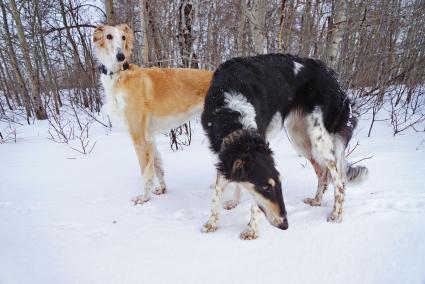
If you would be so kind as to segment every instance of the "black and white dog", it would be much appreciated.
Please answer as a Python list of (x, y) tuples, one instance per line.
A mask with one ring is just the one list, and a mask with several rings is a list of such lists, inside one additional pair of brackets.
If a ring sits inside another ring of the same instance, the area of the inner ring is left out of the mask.
[(334, 206), (328, 220), (339, 223), (342, 219), (345, 185), (346, 181), (358, 180), (367, 175), (367, 167), (352, 167), (347, 165), (345, 150), (358, 120), (352, 110), (351, 102), (336, 80), (334, 71), (317, 60), (281, 54), (270, 54), (243, 58), (234, 58), (220, 65), (214, 74), (205, 102), (202, 123), (210, 142), (210, 147), (218, 156), (219, 161), (217, 165), (218, 175), (213, 200), (213, 205), (210, 218), (203, 228), (204, 232), (216, 231), (222, 194), (228, 182), (236, 182), (238, 186), (234, 199), (227, 202), (224, 207), (228, 209), (235, 207), (239, 202), (241, 187), (251, 193), (255, 201), (251, 211), (251, 219), (246, 230), (240, 235), (244, 239), (253, 239), (258, 237), (258, 219), (262, 211), (272, 225), (282, 229), (289, 228), (283, 199), (279, 172), (276, 169), (271, 150), (267, 142), (273, 132), (282, 128), (284, 123), (297, 150), (312, 163), (318, 178), (317, 192), (315, 198), (308, 198), (303, 201), (313, 206), (320, 206), (323, 194), (327, 187), (328, 177), (332, 179), (335, 190)]

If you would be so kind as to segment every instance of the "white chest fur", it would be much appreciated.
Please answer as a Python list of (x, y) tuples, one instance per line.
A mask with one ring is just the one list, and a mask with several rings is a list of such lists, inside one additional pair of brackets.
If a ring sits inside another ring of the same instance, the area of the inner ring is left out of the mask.
[(107, 75), (101, 74), (101, 81), (103, 85), (106, 97), (106, 101), (105, 108), (109, 116), (114, 120), (119, 118), (122, 120), (124, 117), (124, 113), (126, 106), (126, 93), (121, 91), (117, 91), (114, 87), (117, 81), (118, 77), (117, 75)]

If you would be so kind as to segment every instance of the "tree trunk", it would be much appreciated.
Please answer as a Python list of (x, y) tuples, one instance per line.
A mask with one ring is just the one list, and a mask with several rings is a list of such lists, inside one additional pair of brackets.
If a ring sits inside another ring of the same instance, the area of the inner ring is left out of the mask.
[(107, 19), (107, 23), (110, 25), (114, 25), (117, 24), (116, 16), (115, 11), (113, 4), (113, 0), (105, 0), (105, 7)]
[(148, 26), (147, 28), (148, 21), (147, 16), (148, 18), (147, 9), (147, 5), (148, 5), (146, 0), (140, 0), (140, 21), (141, 25), (142, 41), (141, 45), (142, 47), (142, 59), (143, 63), (145, 63), (149, 62), (149, 49), (148, 30)]
[(299, 55), (304, 56), (309, 56), (310, 51), (311, 31), (311, 7), (312, 5), (311, 0), (307, 0), (305, 4), (305, 5), (301, 21), (300, 45), (299, 48)]
[(279, 24), (278, 43), (278, 50), (281, 54), (283, 51), (283, 34), (285, 26), (285, 10), (286, 0), (282, 0), (279, 9)]
[(343, 37), (342, 31), (343, 32), (346, 19), (345, 10), (345, 1), (338, 1), (334, 0), (332, 4), (333, 10), (334, 12), (332, 17), (329, 22), (329, 28), (328, 32), (330, 32), (329, 39), (326, 49), (325, 54), (327, 59), (327, 63), (333, 68), (335, 68), (337, 63), (337, 59), (339, 47), (339, 45)]
[(47, 78), (50, 84), (51, 91), (53, 95), (53, 99), (56, 113), (59, 114), (59, 106), (63, 105), (61, 104), (58, 88), (58, 87), (55, 80), (49, 63), (49, 59), (47, 53), (46, 43), (45, 40), (44, 35), (41, 31), (43, 30), (42, 21), (42, 20), (39, 14), (39, 9), (38, 5), (40, 0), (36, 0), (35, 3), (35, 12), (37, 19), (38, 26), (40, 33), (39, 38), (40, 36), (41, 52), (43, 62), (46, 72)]
[[(198, 63), (196, 60), (196, 53), (195, 55), (192, 49), (194, 40), (192, 33), (192, 28), (195, 15), (195, 8), (193, 2), (190, 0), (181, 0), (179, 8), (179, 19), (178, 24), (179, 28), (178, 39), (180, 48), (180, 52), (182, 59), (183, 67), (191, 67), (198, 68)], [(195, 60), (192, 64), (192, 59), (195, 59)]]
[(28, 72), (31, 87), (32, 91), (32, 99), (33, 105), (35, 109), (36, 118), (40, 120), (47, 119), (47, 113), (44, 106), (42, 102), (40, 91), (40, 84), (38, 76), (32, 66), (28, 45), (25, 36), (23, 26), (21, 21), (19, 12), (18, 12), (15, 0), (10, 0), (9, 2), (12, 13), (16, 26), (18, 33), (18, 37), (21, 47), (25, 65)]
[(244, 35), (245, 29), (246, 17), (244, 9), (244, 2), (247, 0), (240, 0), (239, 3), (240, 4), (239, 9), (240, 10), (238, 30), (237, 41), (237, 55), (240, 56), (244, 55), (243, 49), (244, 45)]
[(245, 11), (245, 15), (246, 15), (250, 23), (250, 29), (255, 51), (256, 53), (261, 54), (267, 53), (266, 31), (265, 28), (265, 19), (267, 7), (267, 0), (252, 0), (252, 6), (250, 10), (246, 6), (246, 1), (242, 1), (243, 6)]
[[(18, 90), (24, 101), (24, 105), (26, 112), (27, 120), (29, 124), (29, 118), (32, 116), (31, 111), (31, 106), (29, 97), (27, 91), (25, 87), (25, 82), (19, 68), (16, 53), (14, 49), (8, 23), (7, 18), (6, 10), (4, 5), (3, 0), (0, 0), (0, 4), (2, 12), (3, 20), (3, 27), (6, 34), (6, 41), (8, 49), (12, 67), (14, 73), (17, 80)], [(19, 97), (17, 97), (17, 101), (20, 101)], [(2, 56), (4, 59), (3, 55)]]

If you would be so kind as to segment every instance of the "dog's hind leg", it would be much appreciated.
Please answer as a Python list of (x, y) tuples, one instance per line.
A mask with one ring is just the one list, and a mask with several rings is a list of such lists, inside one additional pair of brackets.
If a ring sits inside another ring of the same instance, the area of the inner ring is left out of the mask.
[(217, 179), (216, 184), (213, 195), (212, 203), (212, 207), (209, 219), (208, 220), (204, 225), (202, 229), (202, 232), (213, 232), (217, 230), (217, 225), (219, 217), (219, 211), (221, 206), (221, 202), (223, 193), (226, 186), (229, 182), (225, 179), (223, 175), (219, 173), (217, 173)]
[(224, 209), (229, 210), (233, 209), (239, 205), (241, 196), (241, 189), (239, 185), (235, 184), (234, 197), (230, 200), (225, 201), (223, 207)]
[(251, 214), (250, 221), (247, 228), (240, 234), (240, 238), (246, 240), (250, 240), (258, 238), (259, 234), (258, 233), (258, 225), (260, 218), (263, 214), (260, 209), (255, 203), (251, 208)]
[(315, 161), (327, 168), (332, 178), (334, 186), (334, 204), (333, 209), (328, 218), (328, 221), (335, 222), (342, 222), (343, 206), (345, 190), (345, 171), (341, 158), (344, 153), (344, 148), (341, 144), (341, 140), (334, 135), (329, 134), (323, 123), (323, 112), (317, 107), (308, 117), (308, 131), (310, 136), (312, 147), (312, 153)]
[(318, 179), (317, 191), (315, 197), (313, 198), (308, 198), (304, 199), (304, 202), (312, 206), (320, 206), (323, 196), (324, 192), (327, 190), (328, 180), (328, 171), (326, 167), (323, 167), (317, 163), (314, 159), (310, 159), (310, 161), (314, 169)]
[(164, 171), (160, 154), (155, 146), (155, 150), (154, 163), (155, 173), (159, 183), (159, 185), (153, 192), (153, 193), (158, 195), (163, 194), (166, 192), (166, 186), (164, 178)]

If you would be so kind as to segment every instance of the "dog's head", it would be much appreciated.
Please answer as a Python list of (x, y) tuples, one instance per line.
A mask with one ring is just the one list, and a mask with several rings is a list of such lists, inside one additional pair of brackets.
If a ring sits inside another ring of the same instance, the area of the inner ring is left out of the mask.
[(224, 174), (228, 180), (236, 182), (247, 190), (253, 197), (256, 203), (263, 212), (270, 223), (274, 226), (284, 230), (288, 228), (287, 214), (282, 194), (280, 175), (275, 166), (274, 160), (272, 156), (272, 152), (267, 143), (259, 135), (244, 131), (244, 132), (235, 135), (239, 137), (234, 137), (225, 145), (219, 155), (221, 161), (218, 165), (218, 170)]
[(118, 71), (124, 63), (128, 61), (132, 53), (134, 37), (133, 32), (129, 26), (125, 24), (121, 24), (116, 26), (102, 25), (97, 26), (93, 35), (93, 41), (96, 51), (96, 57), (109, 71)]

